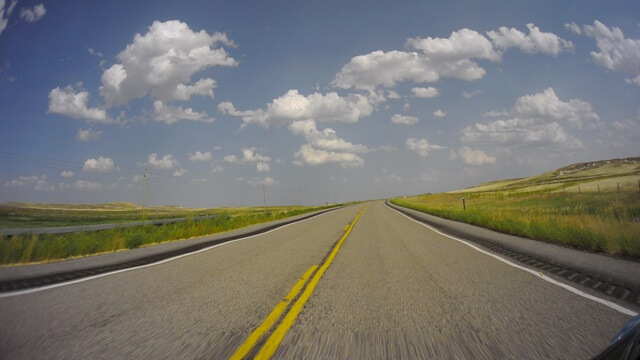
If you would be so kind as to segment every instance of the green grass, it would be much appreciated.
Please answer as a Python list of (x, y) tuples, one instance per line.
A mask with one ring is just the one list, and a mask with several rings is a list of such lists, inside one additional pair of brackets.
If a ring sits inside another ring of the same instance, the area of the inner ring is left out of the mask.
[(0, 246), (0, 265), (21, 264), (52, 261), (122, 250), (140, 247), (163, 242), (224, 232), (260, 223), (277, 220), (317, 210), (324, 209), (329, 207), (272, 207), (268, 208), (246, 208), (218, 209), (221, 216), (214, 219), (199, 221), (188, 220), (187, 222), (157, 226), (151, 225), (91, 232), (86, 232), (63, 234), (21, 235), (8, 238), (3, 236)]
[[(498, 193), (430, 194), (392, 199), (392, 203), (438, 216), (479, 226), (505, 233), (569, 246), (581, 249), (636, 259), (640, 259), (640, 192), (581, 193)], [(464, 195), (467, 210), (463, 210), (462, 199)]]
[[(79, 205), (75, 204), (43, 204), (21, 203), (0, 204), (0, 228), (23, 228), (54, 227), (112, 223), (134, 222), (142, 220), (142, 207), (129, 203), (114, 203)], [(305, 208), (303, 207), (258, 207), (212, 208), (206, 209), (175, 207), (168, 207), (150, 207), (145, 210), (146, 220), (178, 218), (189, 218), (197, 216), (222, 214), (237, 215), (266, 211), (287, 211)]]

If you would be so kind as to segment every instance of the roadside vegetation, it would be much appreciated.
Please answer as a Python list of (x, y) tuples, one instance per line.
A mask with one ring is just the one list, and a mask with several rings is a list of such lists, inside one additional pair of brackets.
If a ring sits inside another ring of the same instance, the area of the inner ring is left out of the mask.
[(638, 188), (640, 179), (640, 158), (618, 163), (614, 161), (578, 164), (530, 178), (491, 182), (464, 190), (441, 194), (428, 194), (392, 199), (393, 203), (441, 217), (472, 224), (505, 233), (569, 246), (585, 250), (598, 252), (640, 260), (640, 192)]
[[(282, 207), (217, 209), (220, 216), (216, 218), (198, 221), (190, 220), (185, 222), (158, 226), (150, 225), (100, 231), (84, 232), (63, 234), (21, 235), (10, 237), (3, 237), (0, 246), (0, 265), (21, 264), (52, 261), (135, 248), (158, 243), (224, 232), (257, 224), (281, 219), (331, 207)], [(120, 219), (113, 215), (112, 219)], [(140, 220), (139, 216), (135, 221)]]

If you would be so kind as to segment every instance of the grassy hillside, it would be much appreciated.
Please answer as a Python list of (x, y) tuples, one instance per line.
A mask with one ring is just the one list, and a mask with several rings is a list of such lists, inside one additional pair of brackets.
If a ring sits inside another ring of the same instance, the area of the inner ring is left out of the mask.
[[(636, 259), (640, 259), (640, 192), (637, 185), (640, 180), (640, 158), (629, 158), (571, 165), (560, 169), (528, 178), (494, 181), (463, 190), (440, 194), (429, 194), (393, 199), (394, 203), (438, 216), (469, 223), (506, 233), (565, 245), (573, 247)], [(467, 208), (463, 210), (463, 198)]]
[(533, 192), (598, 192), (598, 184), (601, 192), (617, 192), (619, 186), (621, 192), (638, 191), (640, 176), (640, 156), (631, 158), (607, 160), (575, 164), (532, 177), (488, 182), (467, 189), (454, 191), (450, 193), (490, 193), (494, 192), (507, 194)]

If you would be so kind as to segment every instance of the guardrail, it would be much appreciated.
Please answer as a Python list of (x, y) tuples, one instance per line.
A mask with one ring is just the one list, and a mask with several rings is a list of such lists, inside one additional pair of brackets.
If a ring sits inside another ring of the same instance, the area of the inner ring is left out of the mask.
[(221, 215), (211, 215), (207, 216), (200, 216), (189, 218), (181, 218), (165, 219), (141, 221), (136, 222), (116, 223), (85, 225), (76, 226), (58, 227), (30, 228), (0, 229), (1, 234), (9, 237), (23, 234), (28, 235), (53, 234), (61, 234), (70, 233), (107, 230), (117, 228), (123, 228), (147, 225), (157, 225), (170, 224), (182, 222), (186, 222), (188, 220), (206, 220), (219, 217)]

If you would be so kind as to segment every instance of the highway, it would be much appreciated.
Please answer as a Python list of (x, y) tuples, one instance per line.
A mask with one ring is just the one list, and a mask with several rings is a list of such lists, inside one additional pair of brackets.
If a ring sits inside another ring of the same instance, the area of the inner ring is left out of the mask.
[(588, 359), (604, 348), (630, 316), (603, 304), (578, 295), (530, 273), (517, 268), (419, 224), (378, 201), (343, 208), (257, 236), (233, 242), (164, 263), (25, 294), (0, 297), (0, 359), (134, 359), (224, 359), (240, 355), (287, 359), (310, 358), (353, 358)]

